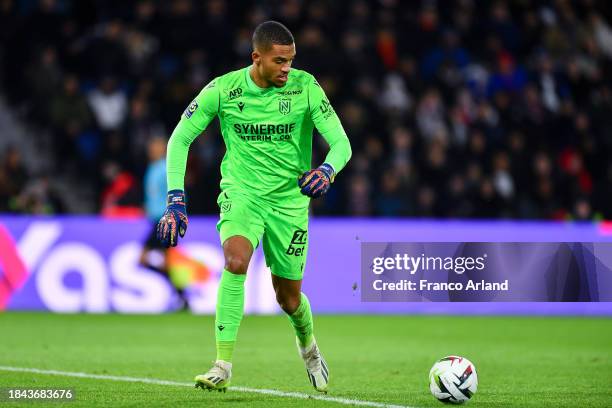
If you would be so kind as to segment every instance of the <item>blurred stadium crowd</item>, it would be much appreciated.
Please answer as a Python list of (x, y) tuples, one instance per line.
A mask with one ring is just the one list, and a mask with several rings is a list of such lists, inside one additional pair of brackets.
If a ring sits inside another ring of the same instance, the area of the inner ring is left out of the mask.
[[(27, 165), (38, 159), (25, 157), (19, 141), (4, 145), (0, 162), (0, 211), (39, 213), (104, 211), (113, 206), (139, 207), (142, 202), (141, 181), (147, 165), (146, 143), (155, 136), (168, 137), (186, 106), (207, 82), (218, 75), (250, 64), (251, 36), (254, 26), (267, 19), (280, 20), (293, 31), (297, 46), (295, 66), (315, 74), (339, 114), (353, 146), (353, 158), (325, 199), (312, 202), (315, 215), (549, 219), (591, 219), (612, 218), (612, 33), (610, 8), (606, 1), (481, 1), (471, 0), (439, 1), (240, 1), (206, 0), (142, 1), (62, 0), (22, 1), (0, 0), (0, 90), (6, 106), (27, 129), (27, 137), (42, 145), (50, 163), (32, 174)], [(192, 145), (186, 182), (190, 213), (217, 213), (216, 200), (223, 143), (215, 123)], [(321, 162), (327, 149), (321, 137), (315, 143), (314, 164)], [(72, 180), (63, 190), (55, 187), (55, 178)], [(83, 206), (75, 206), (74, 200), (86, 200)]]

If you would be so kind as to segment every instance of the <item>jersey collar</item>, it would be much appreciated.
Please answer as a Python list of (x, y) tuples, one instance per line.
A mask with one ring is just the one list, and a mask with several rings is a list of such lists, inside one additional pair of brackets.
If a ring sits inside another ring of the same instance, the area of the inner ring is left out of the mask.
[(259, 95), (267, 95), (275, 93), (275, 92), (278, 88), (271, 86), (267, 88), (262, 88), (257, 85), (253, 80), (250, 75), (249, 71), (251, 66), (247, 66), (245, 70), (245, 73), (247, 85), (250, 90)]

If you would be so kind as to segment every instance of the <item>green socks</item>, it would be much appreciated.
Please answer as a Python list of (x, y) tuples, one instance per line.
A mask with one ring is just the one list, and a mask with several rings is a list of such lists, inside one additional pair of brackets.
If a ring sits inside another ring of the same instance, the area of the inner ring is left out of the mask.
[[(243, 316), (244, 306), (244, 285), (246, 278), (246, 274), (234, 274), (224, 269), (219, 285), (217, 301), (215, 327), (217, 354), (217, 360), (231, 362), (239, 327)], [(306, 348), (313, 342), (313, 317), (308, 299), (302, 292), (299, 308), (291, 315), (287, 315), (293, 327), (301, 347)]]
[(219, 286), (217, 300), (215, 328), (217, 352), (217, 360), (222, 360), (227, 362), (231, 362), (239, 327), (243, 316), (244, 306), (244, 283), (246, 279), (246, 274), (234, 274), (224, 269)]
[(301, 293), (301, 301), (299, 306), (297, 309), (292, 315), (287, 315), (295, 331), (301, 347), (306, 348), (313, 342), (313, 320), (310, 305), (308, 299), (304, 293)]

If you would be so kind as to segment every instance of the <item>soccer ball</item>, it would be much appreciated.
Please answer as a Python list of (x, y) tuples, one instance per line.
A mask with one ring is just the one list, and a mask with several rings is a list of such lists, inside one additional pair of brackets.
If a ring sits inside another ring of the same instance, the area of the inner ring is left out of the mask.
[(429, 375), (430, 389), (435, 398), (443, 402), (448, 402), (458, 404), (468, 401), (477, 390), (478, 380), (475, 366), (466, 358), (457, 356), (447, 356), (437, 361), (431, 369)]

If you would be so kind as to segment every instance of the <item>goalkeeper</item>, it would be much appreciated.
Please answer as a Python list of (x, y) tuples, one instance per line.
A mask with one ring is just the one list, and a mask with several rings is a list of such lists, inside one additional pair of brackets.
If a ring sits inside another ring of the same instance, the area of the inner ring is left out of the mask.
[[(296, 340), (300, 354), (305, 363), (309, 380), (317, 391), (327, 392), (329, 371), (314, 338), (312, 313), (307, 296), (300, 291), (308, 246), (308, 200), (325, 195), (339, 170), (345, 166), (351, 155), (350, 144), (341, 123), (317, 81), (307, 72), (291, 68), (296, 52), (293, 36), (285, 26), (277, 22), (267, 21), (258, 26), (253, 35), (252, 65), (216, 78), (204, 87), (184, 112), (168, 143), (167, 162), (168, 195), (166, 211), (158, 224), (158, 237), (165, 246), (175, 246), (187, 229), (186, 199), (183, 185), (189, 145), (204, 130), (215, 116), (219, 117), (221, 132), (227, 149), (221, 165), (221, 191), (217, 200), (220, 210), (220, 220), (217, 225), (226, 261), (218, 289), (215, 326), (217, 356), (214, 365), (207, 373), (195, 377), (196, 387), (224, 391), (229, 386), (232, 372), (232, 357), (243, 313), (246, 272), (254, 249), (261, 244), (272, 275), (272, 282), (279, 305), (287, 315), (296, 335)], [(312, 134), (315, 126), (331, 147), (323, 164), (311, 170)]]

